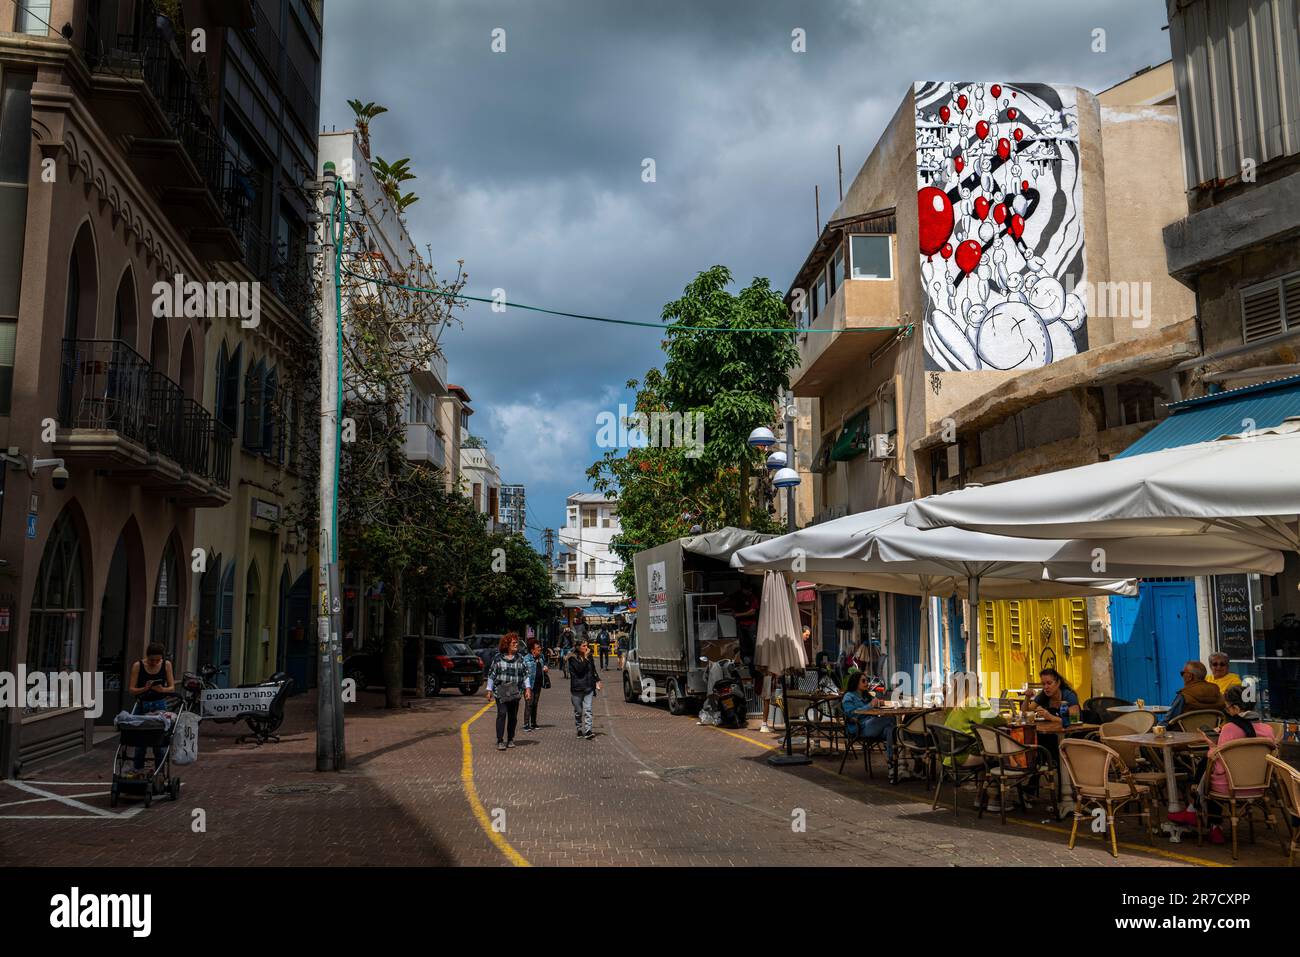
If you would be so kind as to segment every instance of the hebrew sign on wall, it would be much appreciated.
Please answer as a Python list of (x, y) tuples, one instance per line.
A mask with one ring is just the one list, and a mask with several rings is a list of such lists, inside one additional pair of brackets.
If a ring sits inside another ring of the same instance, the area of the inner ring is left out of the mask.
[(1087, 349), (1087, 314), (1081, 290), (1086, 289), (1081, 172), (1075, 90), (1043, 84), (917, 82), (915, 88), (919, 248), (925, 293), (924, 338), (927, 369), (944, 371), (1028, 369), (1069, 357)]

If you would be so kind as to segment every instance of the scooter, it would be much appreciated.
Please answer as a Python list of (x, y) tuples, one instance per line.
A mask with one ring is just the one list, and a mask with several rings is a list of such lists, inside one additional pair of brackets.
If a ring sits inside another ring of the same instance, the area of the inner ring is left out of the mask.
[(729, 728), (746, 728), (748, 707), (739, 670), (730, 659), (713, 663), (709, 673), (713, 680), (710, 696), (716, 704), (720, 717), (719, 726)]

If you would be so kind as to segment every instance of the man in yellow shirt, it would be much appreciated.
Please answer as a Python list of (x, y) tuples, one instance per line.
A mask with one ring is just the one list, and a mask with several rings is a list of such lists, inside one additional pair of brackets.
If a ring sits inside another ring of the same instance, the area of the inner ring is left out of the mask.
[(1217, 686), (1221, 693), (1226, 692), (1232, 686), (1242, 684), (1242, 679), (1238, 674), (1229, 672), (1229, 658), (1224, 652), (1215, 652), (1210, 656), (1209, 661), (1211, 673), (1208, 677), (1209, 681)]

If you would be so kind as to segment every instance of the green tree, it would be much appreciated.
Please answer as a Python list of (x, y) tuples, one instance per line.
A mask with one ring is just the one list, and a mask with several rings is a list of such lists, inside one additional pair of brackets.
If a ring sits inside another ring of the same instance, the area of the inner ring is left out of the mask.
[(685, 289), (682, 297), (664, 306), (666, 359), (663, 370), (649, 369), (641, 383), (630, 379), (628, 387), (636, 390), (634, 412), (648, 417), (656, 412), (702, 415), (704, 442), (699, 449), (663, 445), (608, 452), (587, 470), (595, 489), (618, 494), (621, 531), (611, 544), (626, 561), (614, 584), (626, 595), (635, 594), (631, 554), (687, 534), (695, 524), (707, 529), (730, 525), (762, 531), (780, 531), (765, 509), (752, 509), (750, 479), (761, 454), (746, 443), (752, 428), (774, 422), (774, 406), (789, 387), (789, 371), (798, 363), (794, 324), (781, 296), (765, 278), (756, 278), (735, 296), (727, 290), (733, 279), (727, 267), (716, 266), (699, 274)]

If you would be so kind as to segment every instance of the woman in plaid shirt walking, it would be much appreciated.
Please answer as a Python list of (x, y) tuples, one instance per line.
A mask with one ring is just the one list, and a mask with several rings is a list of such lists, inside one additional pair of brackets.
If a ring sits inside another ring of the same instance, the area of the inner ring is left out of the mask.
[(531, 696), (531, 682), (528, 666), (517, 652), (519, 641), (518, 633), (509, 632), (500, 639), (498, 653), (494, 658), (488, 674), (486, 696), (490, 702), (495, 697), (497, 705), (497, 750), (503, 750), (515, 747), (514, 741), (520, 700), (528, 700)]

